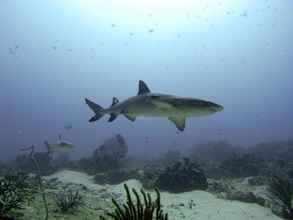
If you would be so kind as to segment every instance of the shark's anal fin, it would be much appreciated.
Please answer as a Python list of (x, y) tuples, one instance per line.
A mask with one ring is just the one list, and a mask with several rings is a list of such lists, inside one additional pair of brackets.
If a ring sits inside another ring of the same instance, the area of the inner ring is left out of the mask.
[(110, 122), (114, 121), (117, 117), (119, 115), (115, 114), (111, 114), (109, 120), (108, 118), (108, 122)]
[(139, 86), (138, 95), (143, 95), (151, 92), (150, 91), (150, 90), (144, 81), (140, 80), (139, 81)]
[(172, 116), (168, 117), (169, 120), (173, 122), (176, 126), (178, 130), (183, 131), (185, 128), (185, 123), (186, 119), (185, 117), (175, 116)]
[(133, 122), (137, 119), (136, 118), (135, 116), (132, 116), (128, 114), (124, 114), (124, 116), (128, 119)]

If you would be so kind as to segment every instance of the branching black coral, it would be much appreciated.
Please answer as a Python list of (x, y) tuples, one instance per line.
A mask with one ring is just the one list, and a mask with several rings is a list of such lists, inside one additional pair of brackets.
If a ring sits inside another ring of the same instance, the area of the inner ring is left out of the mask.
[(72, 190), (66, 190), (68, 191), (59, 192), (59, 193), (55, 195), (55, 200), (57, 205), (61, 212), (65, 213), (69, 213), (72, 212), (82, 204), (82, 197), (79, 193), (78, 191), (73, 192)]
[[(160, 194), (158, 190), (156, 188), (156, 193), (157, 197), (155, 201), (153, 202), (150, 194), (145, 192), (142, 188), (140, 192), (142, 193), (143, 201), (141, 199), (138, 193), (135, 189), (131, 189), (135, 197), (136, 201), (136, 203), (134, 202), (129, 189), (127, 185), (125, 183), (124, 186), (126, 192), (127, 198), (127, 202), (121, 206), (118, 203), (115, 199), (111, 199), (115, 207), (115, 210), (111, 213), (107, 213), (107, 217), (108, 215), (111, 219), (118, 220), (168, 220), (168, 214), (164, 214), (162, 209), (161, 208)], [(100, 218), (102, 220), (106, 220), (105, 216)]]
[(272, 194), (276, 197), (282, 209), (283, 218), (284, 217), (289, 219), (293, 219), (293, 209), (292, 205), (293, 191), (293, 185), (287, 178), (278, 176), (273, 176), (271, 179), (270, 187), (269, 189)]
[(45, 190), (42, 183), (41, 172), (40, 167), (38, 161), (35, 157), (35, 153), (34, 152), (35, 146), (33, 145), (27, 148), (21, 149), (23, 151), (30, 151), (30, 153), (29, 155), (34, 165), (37, 172), (37, 177), (39, 188), (41, 193), (44, 206), (45, 210), (45, 220), (48, 220), (49, 216), (48, 207), (48, 205), (46, 197)]

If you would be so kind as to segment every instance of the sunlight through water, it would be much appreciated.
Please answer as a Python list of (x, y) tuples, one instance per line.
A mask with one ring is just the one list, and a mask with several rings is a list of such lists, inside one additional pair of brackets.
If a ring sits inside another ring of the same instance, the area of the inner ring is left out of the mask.
[(85, 15), (90, 16), (95, 15), (100, 19), (104, 18), (105, 19), (114, 21), (118, 19), (120, 23), (135, 24), (144, 24), (150, 20), (166, 25), (174, 25), (186, 22), (187, 18), (189, 20), (202, 18), (212, 20), (218, 19), (228, 11), (238, 6), (243, 1), (227, 0), (221, 0), (217, 1), (213, 0), (77, 0), (78, 6), (83, 12)]

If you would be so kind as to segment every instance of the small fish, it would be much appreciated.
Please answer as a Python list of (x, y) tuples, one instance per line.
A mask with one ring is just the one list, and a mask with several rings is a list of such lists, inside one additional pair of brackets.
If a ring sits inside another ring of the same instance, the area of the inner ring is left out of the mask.
[(69, 125), (65, 125), (64, 128), (66, 130), (71, 130), (73, 128), (72, 124), (67, 124)]
[(243, 11), (241, 14), (242, 17), (247, 17), (248, 15), (247, 11)]
[(45, 146), (46, 145), (48, 152), (48, 153), (61, 152), (67, 152), (72, 151), (72, 150), (75, 146), (71, 143), (67, 141), (63, 140), (61, 140), (61, 135), (59, 135), (59, 139), (55, 144), (51, 144), (47, 141), (44, 141)]
[(149, 33), (153, 33), (155, 30), (152, 28), (148, 30)]
[(9, 54), (14, 55), (15, 53), (15, 51), (11, 48), (9, 48)]

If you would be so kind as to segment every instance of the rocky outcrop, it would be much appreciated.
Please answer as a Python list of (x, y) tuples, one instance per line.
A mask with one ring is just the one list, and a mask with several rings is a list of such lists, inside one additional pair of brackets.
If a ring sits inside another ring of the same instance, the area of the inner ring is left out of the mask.
[(256, 155), (250, 154), (233, 154), (232, 156), (223, 161), (223, 162), (220, 167), (227, 172), (228, 175), (232, 177), (243, 177), (256, 176), (261, 175), (262, 171), (266, 168), (266, 164), (264, 160), (255, 156)]
[(170, 192), (174, 192), (176, 193), (189, 191), (194, 190), (205, 190), (208, 186), (206, 177), (204, 173), (197, 163), (190, 162), (189, 158), (184, 158), (183, 162), (179, 161), (172, 166), (167, 168), (160, 174), (155, 182), (155, 186), (156, 186), (161, 190), (165, 190)]

